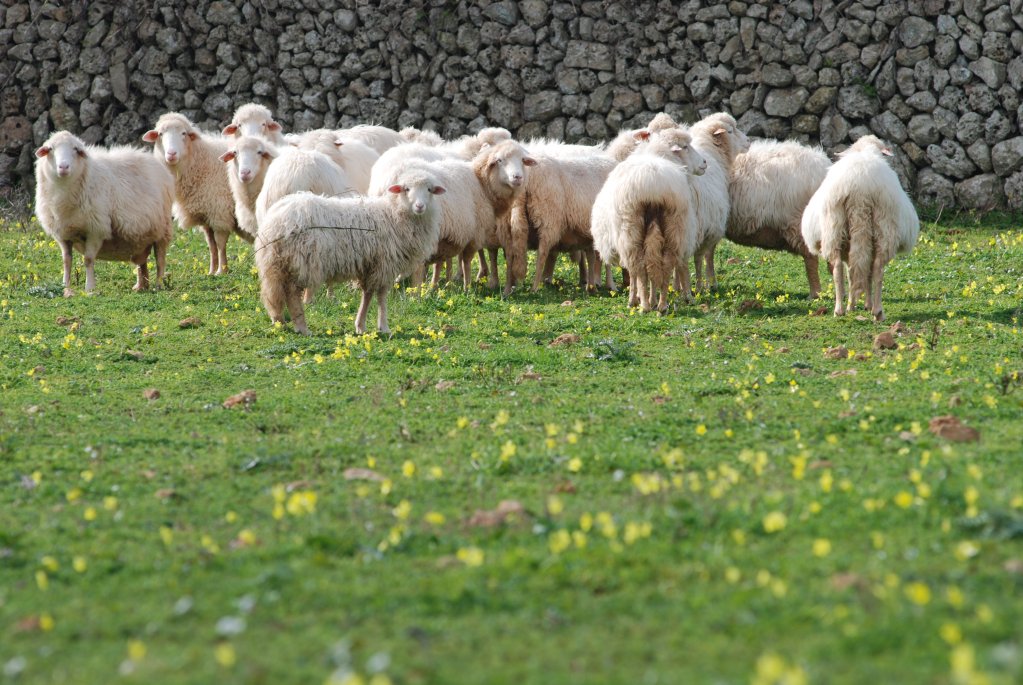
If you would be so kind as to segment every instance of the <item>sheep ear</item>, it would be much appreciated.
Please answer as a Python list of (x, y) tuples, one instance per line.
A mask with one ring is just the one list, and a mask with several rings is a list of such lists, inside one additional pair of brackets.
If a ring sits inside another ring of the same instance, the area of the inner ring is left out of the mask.
[(88, 157), (88, 153), (84, 147), (80, 148), (76, 148), (76, 152), (79, 157), (86, 158)]
[(273, 131), (279, 131), (282, 127), (280, 123), (274, 121), (270, 121), (267, 125), (268, 130)]
[(388, 192), (395, 194), (400, 194), (403, 190), (403, 185), (395, 184), (388, 187)]
[(527, 157), (523, 157), (522, 162), (524, 166), (529, 167), (534, 166), (538, 163), (533, 158)]
[(633, 135), (634, 139), (638, 141), (644, 141), (649, 139), (651, 135), (650, 131), (646, 129), (641, 129), (634, 132)]
[(228, 150), (219, 157), (220, 161), (227, 163), (236, 158), (236, 151), (232, 150)]
[(893, 153), (891, 149), (887, 147), (883, 147), (881, 150), (882, 155), (892, 157)]
[(712, 135), (716, 137), (727, 133), (727, 130), (723, 128), (719, 128), (714, 131)]
[(143, 141), (149, 143), (155, 143), (159, 138), (159, 132), (155, 130), (150, 130), (143, 135), (142, 138)]
[(681, 152), (682, 150), (681, 146), (676, 145), (672, 145), (670, 149), (671, 152), (676, 153)]
[(190, 140), (194, 140), (198, 138), (198, 134), (194, 131), (188, 131), (187, 135)]
[(446, 189), (443, 187), (438, 185), (433, 187), (430, 192), (435, 195), (440, 195), (445, 193)]
[(238, 131), (239, 125), (232, 123), (225, 127), (222, 131), (222, 135), (234, 135)]
[(344, 140), (342, 139), (338, 139), (334, 140), (334, 145), (339, 148), (343, 145), (344, 145)]
[(273, 160), (277, 156), (269, 150), (263, 150), (259, 153), (264, 159)]
[(44, 146), (40, 146), (35, 152), (35, 157), (42, 158), (46, 156), (51, 152), (51, 148)]

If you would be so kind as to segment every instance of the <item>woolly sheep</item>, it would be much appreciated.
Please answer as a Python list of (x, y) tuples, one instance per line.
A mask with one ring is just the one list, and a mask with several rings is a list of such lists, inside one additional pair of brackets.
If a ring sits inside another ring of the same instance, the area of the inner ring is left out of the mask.
[(757, 140), (752, 143), (748, 151), (738, 156), (733, 165), (729, 189), (730, 209), (726, 237), (737, 244), (773, 250), (782, 250), (802, 256), (809, 286), (811, 300), (818, 297), (820, 290), (818, 258), (808, 250), (800, 230), (803, 210), (825, 177), (832, 163), (819, 147), (812, 148), (794, 141)]
[(919, 232), (919, 221), (914, 208), (895, 173), (883, 158), (893, 154), (883, 141), (872, 135), (862, 137), (842, 153), (810, 200), (803, 214), (801, 225), (803, 240), (812, 254), (824, 256), (832, 265), (836, 299), (834, 312), (837, 317), (844, 314), (845, 267), (848, 263), (850, 288), (847, 308), (853, 309), (860, 294), (865, 294), (866, 308), (871, 310), (876, 321), (884, 320), (881, 293), (885, 265), (898, 253), (908, 253), (916, 243)]
[(436, 132), (429, 130), (418, 129), (410, 126), (405, 128), (398, 132), (404, 142), (419, 143), (431, 146), (438, 146), (444, 143), (443, 138)]
[(407, 142), (399, 133), (386, 127), (374, 125), (358, 125), (350, 128), (338, 130), (338, 135), (343, 138), (357, 140), (376, 150), (377, 154), (382, 154), (390, 148)]
[(63, 284), (66, 295), (71, 295), (70, 280), (73, 247), (84, 255), (87, 293), (95, 289), (94, 261), (98, 259), (133, 262), (137, 267), (136, 292), (149, 287), (147, 259), (151, 249), (155, 256), (158, 284), (163, 281), (166, 251), (172, 238), (171, 209), (174, 193), (174, 180), (169, 171), (148, 153), (125, 147), (106, 149), (88, 146), (70, 132), (62, 131), (53, 135), (35, 151), (36, 214), (45, 232), (59, 244), (63, 258)]
[(275, 121), (270, 110), (265, 106), (254, 103), (248, 103), (239, 107), (235, 112), (230, 123), (222, 131), (223, 135), (240, 137), (246, 136), (263, 138), (276, 146), (286, 145), (287, 141), (283, 133), (281, 124)]
[[(708, 163), (705, 172), (691, 181), (695, 199), (697, 228), (697, 244), (694, 256), (697, 291), (716, 286), (716, 276), (714, 262), (714, 252), (718, 243), (725, 237), (729, 212), (729, 181), (735, 157), (749, 149), (750, 143), (745, 134), (738, 129), (736, 122), (731, 115), (721, 112), (706, 117), (689, 128), (694, 147)], [(705, 285), (703, 277), (704, 262), (706, 266), (707, 278)]]
[(272, 162), (278, 155), (277, 149), (262, 137), (243, 136), (237, 139), (230, 149), (220, 156), (220, 160), (228, 164), (228, 179), (235, 202), (235, 215), (240, 229), (254, 239), (258, 232), (258, 224), (255, 212), (256, 201), (265, 181), (266, 174)]
[(297, 147), (300, 149), (315, 150), (327, 155), (336, 164), (344, 170), (355, 190), (364, 195), (368, 192), (371, 170), (381, 155), (376, 150), (363, 142), (353, 138), (345, 138), (342, 132), (325, 129), (319, 129), (302, 134)]
[(636, 134), (637, 139), (649, 139), (613, 170), (595, 199), (592, 212), (592, 231), (595, 247), (605, 261), (619, 260), (630, 271), (632, 294), (629, 305), (641, 304), (643, 311), (650, 311), (652, 296), (658, 296), (657, 309), (664, 312), (667, 305), (667, 287), (673, 271), (681, 273), (684, 288), (680, 292), (688, 294), (688, 259), (697, 247), (698, 229), (691, 175), (699, 176), (708, 164), (693, 145), (690, 134), (680, 129), (667, 129), (651, 137), (646, 131)]
[(345, 172), (326, 155), (314, 150), (303, 150), (289, 147), (280, 154), (269, 167), (264, 179), (263, 186), (256, 199), (255, 214), (258, 226), (262, 228), (266, 215), (275, 203), (288, 195), (301, 191), (327, 196), (358, 195)]
[(210, 253), (210, 275), (227, 273), (228, 269), (226, 246), (231, 233), (238, 230), (233, 198), (225, 165), (218, 159), (228, 148), (228, 139), (202, 133), (182, 114), (171, 112), (161, 116), (153, 129), (143, 135), (143, 141), (154, 144), (153, 154), (165, 163), (174, 177), (175, 193), (174, 215), (180, 226), (187, 229), (203, 226)]
[(308, 334), (301, 294), (302, 289), (314, 289), (321, 284), (356, 279), (362, 291), (362, 299), (355, 323), (355, 332), (364, 334), (367, 309), (374, 294), (378, 299), (378, 331), (388, 333), (387, 295), (398, 275), (408, 272), (427, 258), (438, 241), (440, 211), (435, 197), (446, 191), (425, 168), (408, 169), (381, 197), (327, 198), (307, 193), (294, 194), (277, 202), (266, 216), (256, 243), (256, 265), (260, 276), (262, 300), (272, 320), (279, 323), (286, 306), (298, 333)]

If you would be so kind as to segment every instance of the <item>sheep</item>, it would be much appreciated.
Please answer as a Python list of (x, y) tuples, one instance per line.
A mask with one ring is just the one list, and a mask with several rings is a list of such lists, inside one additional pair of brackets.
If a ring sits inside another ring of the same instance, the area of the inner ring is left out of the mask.
[(244, 136), (261, 137), (276, 146), (282, 146), (288, 144), (280, 124), (273, 119), (271, 111), (265, 106), (254, 103), (248, 103), (239, 107), (233, 115), (231, 123), (224, 128), (222, 132), (223, 136), (233, 136), (240, 137)]
[(809, 287), (809, 296), (812, 301), (820, 295), (819, 260), (808, 248), (803, 239), (800, 228), (804, 208), (825, 177), (832, 163), (819, 147), (812, 148), (794, 141), (757, 140), (752, 143), (748, 151), (735, 157), (729, 188), (730, 208), (726, 236), (731, 241), (741, 245), (785, 251), (802, 256)]
[(381, 155), (376, 150), (365, 143), (353, 138), (347, 138), (340, 132), (327, 129), (318, 129), (302, 134), (297, 147), (300, 149), (315, 150), (325, 154), (336, 164), (344, 170), (354, 188), (361, 194), (367, 194), (372, 168)]
[(536, 162), (522, 145), (513, 140), (506, 140), (484, 148), (472, 160), (473, 171), (493, 210), (493, 223), (488, 225), (484, 237), (484, 245), (489, 255), (490, 264), (487, 270), (482, 269), (486, 262), (481, 249), (480, 254), (480, 277), (486, 277), (491, 290), (501, 288), (497, 260), (497, 248), (504, 247), (510, 243), (510, 210), (524, 190), (528, 167), (536, 166)]
[(174, 195), (174, 180), (169, 171), (148, 153), (127, 147), (102, 148), (87, 146), (81, 139), (66, 131), (54, 133), (36, 152), (35, 177), (36, 181), (35, 212), (45, 232), (59, 244), (63, 258), (63, 286), (67, 296), (73, 294), (70, 288), (72, 247), (83, 254), (86, 271), (86, 292), (95, 290), (95, 259), (133, 262), (137, 267), (136, 292), (149, 287), (148, 254), (152, 250), (155, 258), (158, 284), (163, 281), (167, 248), (172, 238), (171, 211)]
[(258, 227), (262, 227), (266, 215), (275, 203), (286, 196), (299, 191), (305, 191), (327, 196), (353, 195), (357, 193), (345, 172), (326, 155), (314, 150), (305, 150), (289, 147), (280, 154), (269, 167), (264, 179), (263, 186), (256, 199), (255, 214)]
[(419, 129), (410, 126), (403, 129), (398, 132), (404, 142), (419, 143), (431, 146), (438, 146), (444, 143), (443, 138), (436, 132), (429, 130)]
[(254, 239), (258, 232), (258, 224), (255, 212), (256, 200), (263, 187), (267, 172), (272, 162), (278, 155), (276, 148), (261, 137), (241, 136), (232, 147), (220, 156), (220, 160), (229, 165), (228, 178), (235, 204), (235, 213), (239, 228)]
[(296, 333), (309, 334), (300, 293), (302, 289), (314, 289), (321, 284), (356, 279), (363, 293), (355, 322), (356, 333), (365, 333), (368, 306), (374, 293), (378, 301), (378, 331), (388, 334), (387, 295), (397, 277), (425, 260), (438, 242), (440, 209), (434, 197), (446, 192), (426, 167), (407, 168), (381, 197), (327, 198), (302, 192), (284, 198), (275, 204), (267, 214), (256, 242), (256, 265), (260, 277), (262, 300), (272, 320), (280, 323), (285, 307), (289, 310)]
[(161, 116), (153, 129), (141, 136), (143, 141), (154, 144), (153, 152), (156, 157), (166, 163), (174, 178), (175, 190), (174, 216), (180, 226), (187, 229), (203, 226), (210, 253), (209, 275), (220, 275), (228, 272), (226, 245), (231, 233), (238, 231), (233, 198), (225, 165), (218, 159), (228, 148), (228, 139), (202, 133), (182, 114), (171, 112)]
[(667, 306), (667, 287), (673, 270), (679, 271), (687, 294), (689, 277), (687, 262), (698, 245), (698, 229), (695, 193), (690, 175), (700, 176), (708, 164), (692, 143), (690, 133), (680, 129), (667, 129), (652, 136), (644, 130), (635, 134), (637, 140), (649, 139), (610, 173), (606, 182), (595, 199), (592, 211), (592, 233), (595, 247), (604, 260), (613, 261), (619, 258), (632, 275), (630, 305), (640, 304), (644, 312), (651, 310), (651, 302), (647, 294), (658, 296), (657, 309), (663, 312)]
[(848, 308), (853, 309), (861, 293), (865, 295), (865, 303), (876, 321), (884, 320), (881, 295), (884, 267), (897, 254), (911, 251), (919, 236), (919, 219), (911, 202), (884, 156), (892, 156), (891, 150), (877, 136), (865, 135), (842, 153), (808, 203), (802, 217), (801, 233), (808, 250), (815, 255), (822, 255), (831, 263), (835, 289), (835, 316), (844, 315), (845, 264), (848, 264), (849, 282)]
[[(471, 260), (477, 251), (490, 244), (491, 237), (495, 235), (495, 211), (491, 198), (501, 194), (501, 188), (485, 191), (472, 163), (438, 149), (414, 144), (406, 144), (388, 150), (374, 168), (369, 194), (375, 196), (384, 195), (406, 169), (427, 165), (447, 192), (440, 202), (440, 236), (438, 244), (428, 261), (434, 264), (432, 285), (436, 287), (439, 283), (441, 267), (449, 258), (458, 257), (462, 282), (465, 288), (469, 288), (471, 275)], [(418, 271), (413, 282), (418, 284)]]
[(389, 149), (400, 144), (407, 142), (399, 133), (386, 127), (374, 125), (358, 125), (350, 128), (337, 130), (339, 137), (357, 140), (376, 150), (377, 154), (382, 154)]
[[(727, 113), (719, 112), (706, 117), (689, 128), (694, 147), (707, 161), (706, 171), (694, 179), (692, 184), (695, 197), (697, 229), (697, 244), (694, 256), (697, 291), (703, 291), (707, 287), (716, 287), (716, 276), (714, 264), (714, 252), (718, 243), (725, 237), (729, 212), (729, 181), (733, 164), (736, 156), (748, 150), (750, 145), (748, 138), (738, 127), (733, 117)], [(707, 277), (705, 285), (703, 275), (704, 262), (706, 265)], [(681, 283), (676, 281), (676, 287), (681, 287)]]

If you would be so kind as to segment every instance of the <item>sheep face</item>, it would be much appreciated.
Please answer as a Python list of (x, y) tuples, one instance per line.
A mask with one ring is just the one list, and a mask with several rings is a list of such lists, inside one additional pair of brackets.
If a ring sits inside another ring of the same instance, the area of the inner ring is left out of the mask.
[(707, 162), (695, 149), (692, 145), (692, 139), (689, 133), (682, 129), (674, 128), (660, 131), (650, 139), (655, 145), (666, 146), (667, 150), (673, 155), (672, 160), (687, 167), (691, 175), (698, 176), (703, 175), (707, 168)]
[(526, 178), (526, 168), (536, 165), (536, 161), (528, 155), (527, 151), (519, 145), (511, 141), (507, 141), (499, 144), (488, 152), (487, 169), (492, 178), (496, 179), (498, 183), (515, 189), (523, 186)]
[(174, 166), (187, 156), (190, 143), (198, 137), (198, 133), (184, 117), (160, 118), (155, 129), (148, 131), (143, 137), (143, 141), (155, 144), (154, 150), (158, 156), (162, 153), (165, 162), (170, 166)]
[(273, 120), (271, 112), (263, 105), (248, 104), (241, 107), (237, 110), (231, 123), (223, 129), (222, 134), (240, 137), (261, 137), (269, 139), (281, 131), (281, 125)]
[(441, 186), (428, 176), (416, 174), (406, 174), (399, 178), (398, 182), (388, 187), (388, 191), (395, 200), (403, 204), (406, 209), (414, 215), (421, 216), (433, 208), (433, 196), (440, 195), (446, 192), (445, 188)]
[(263, 139), (252, 137), (241, 137), (233, 148), (224, 153), (220, 158), (222, 162), (229, 163), (234, 161), (238, 179), (243, 183), (248, 184), (262, 172), (275, 156)]
[(49, 165), (58, 178), (67, 178), (78, 174), (85, 167), (80, 162), (88, 156), (84, 142), (75, 136), (67, 132), (58, 132), (37, 149), (35, 154), (40, 161)]

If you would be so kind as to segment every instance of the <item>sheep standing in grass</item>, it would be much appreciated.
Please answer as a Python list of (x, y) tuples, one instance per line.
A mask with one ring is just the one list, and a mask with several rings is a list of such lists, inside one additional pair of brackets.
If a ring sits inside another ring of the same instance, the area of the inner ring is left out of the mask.
[(885, 143), (873, 135), (867, 135), (856, 141), (831, 168), (804, 210), (801, 227), (802, 236), (811, 254), (824, 256), (832, 265), (836, 297), (835, 316), (844, 315), (845, 264), (848, 264), (850, 286), (847, 307), (852, 309), (861, 294), (865, 294), (866, 304), (877, 322), (884, 319), (881, 296), (884, 267), (898, 253), (909, 252), (916, 243), (919, 232), (919, 220), (912, 204), (884, 157), (893, 155)]
[(368, 192), (372, 168), (380, 157), (380, 153), (360, 140), (345, 138), (340, 132), (327, 129), (318, 129), (301, 134), (297, 147), (306, 150), (315, 150), (326, 155), (345, 171), (354, 189), (363, 195)]
[(53, 135), (36, 150), (36, 214), (45, 232), (59, 244), (63, 257), (63, 284), (66, 294), (70, 294), (72, 247), (84, 255), (87, 293), (95, 289), (94, 263), (96, 259), (133, 262), (137, 267), (136, 292), (149, 287), (147, 259), (151, 250), (154, 254), (157, 268), (157, 282), (162, 283), (167, 248), (172, 238), (171, 211), (174, 195), (174, 179), (164, 166), (147, 153), (126, 147), (106, 149), (88, 146), (70, 132), (62, 131)]
[(241, 106), (235, 111), (231, 123), (224, 128), (222, 132), (224, 136), (243, 137), (241, 136), (260, 137), (277, 146), (287, 145), (287, 141), (283, 132), (281, 124), (274, 120), (271, 112), (267, 107), (254, 103), (248, 103)]
[(812, 148), (794, 141), (759, 140), (752, 143), (748, 151), (735, 158), (729, 187), (730, 207), (726, 236), (730, 240), (741, 245), (785, 251), (802, 256), (809, 285), (810, 299), (816, 299), (820, 291), (819, 265), (817, 256), (809, 250), (801, 235), (801, 219), (805, 207), (825, 177), (832, 163), (820, 148)]
[(302, 289), (315, 289), (321, 284), (356, 279), (363, 292), (355, 324), (356, 333), (365, 333), (367, 311), (373, 295), (378, 297), (378, 331), (388, 333), (387, 295), (398, 275), (408, 272), (428, 257), (438, 241), (440, 208), (435, 197), (446, 192), (426, 167), (406, 169), (387, 190), (385, 196), (360, 198), (326, 198), (307, 193), (297, 193), (276, 202), (266, 216), (256, 243), (256, 264), (260, 275), (262, 299), (272, 321), (282, 321), (284, 308), (289, 310), (296, 332), (308, 334), (301, 294)]
[(203, 226), (210, 253), (209, 275), (223, 274), (228, 271), (226, 245), (231, 233), (238, 230), (233, 197), (224, 165), (219, 158), (229, 147), (227, 139), (202, 133), (183, 115), (171, 112), (161, 116), (153, 129), (143, 135), (143, 141), (154, 144), (154, 156), (166, 163), (174, 178), (175, 192), (174, 215), (180, 226), (187, 229)]
[(645, 131), (637, 134), (637, 138), (649, 138), (649, 142), (643, 143), (624, 161), (611, 171), (606, 182), (594, 202), (592, 213), (592, 231), (595, 247), (605, 261), (619, 260), (631, 275), (630, 305), (640, 304), (644, 311), (651, 311), (653, 298), (657, 299), (657, 309), (663, 312), (667, 306), (667, 288), (674, 270), (680, 273), (683, 286), (681, 292), (687, 295), (689, 282), (688, 261), (698, 245), (699, 229), (692, 175), (699, 176), (708, 164), (694, 147), (689, 133), (679, 129), (667, 129), (651, 136)]
[(278, 154), (276, 148), (261, 137), (242, 136), (219, 158), (229, 166), (228, 179), (235, 202), (235, 214), (240, 229), (254, 239), (258, 232), (258, 224), (255, 212), (256, 201), (263, 187), (267, 172), (271, 164)]
[[(707, 162), (706, 172), (691, 181), (695, 196), (696, 216), (698, 231), (694, 260), (697, 292), (716, 285), (716, 275), (714, 261), (714, 252), (718, 243), (725, 237), (729, 210), (729, 182), (734, 160), (740, 154), (749, 149), (749, 141), (745, 134), (739, 130), (733, 117), (725, 113), (716, 113), (706, 117), (689, 128), (694, 147)], [(706, 265), (706, 283), (702, 276)]]

